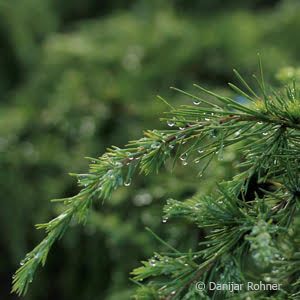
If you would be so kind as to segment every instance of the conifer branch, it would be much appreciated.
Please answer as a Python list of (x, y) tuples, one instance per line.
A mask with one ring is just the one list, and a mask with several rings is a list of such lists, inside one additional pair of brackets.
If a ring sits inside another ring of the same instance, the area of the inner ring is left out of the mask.
[[(230, 84), (234, 91), (250, 100), (249, 105), (243, 105), (228, 97), (221, 96), (196, 85), (202, 92), (215, 98), (217, 103), (208, 101), (178, 89), (174, 89), (196, 100), (193, 107), (185, 105), (175, 110), (172, 106), (167, 118), (161, 118), (172, 128), (167, 130), (146, 130), (143, 138), (131, 142), (122, 149), (113, 145), (99, 158), (87, 158), (91, 161), (89, 174), (70, 174), (77, 178), (81, 191), (73, 197), (52, 200), (65, 204), (65, 212), (47, 223), (37, 225), (37, 229), (45, 229), (47, 235), (45, 239), (26, 255), (14, 277), (12, 291), (20, 295), (25, 294), (39, 264), (45, 265), (48, 253), (54, 242), (63, 236), (72, 219), (76, 219), (79, 223), (86, 223), (93, 200), (109, 200), (114, 190), (122, 186), (129, 186), (136, 173), (144, 174), (157, 173), (169, 158), (175, 155), (175, 160), (181, 160), (185, 166), (190, 161), (197, 163), (201, 160), (207, 160), (199, 174), (203, 173), (215, 155), (222, 159), (224, 149), (238, 143), (245, 156), (244, 160), (239, 166), (245, 169), (230, 182), (219, 186), (219, 195), (206, 196), (184, 202), (169, 200), (165, 208), (166, 217), (180, 217), (189, 218), (201, 228), (212, 228), (211, 234), (207, 235), (209, 247), (196, 252), (195, 257), (179, 252), (173, 257), (158, 256), (154, 261), (143, 262), (144, 266), (133, 271), (136, 280), (142, 280), (146, 278), (169, 274), (171, 278), (167, 288), (156, 286), (160, 291), (158, 296), (167, 299), (177, 299), (197, 277), (210, 272), (213, 277), (213, 267), (223, 268), (230, 278), (234, 277), (226, 267), (225, 260), (226, 253), (232, 253), (240, 259), (233, 262), (237, 274), (243, 255), (241, 249), (247, 246), (256, 256), (257, 260), (266, 265), (272, 261), (277, 253), (271, 237), (276, 240), (278, 232), (286, 230), (290, 225), (299, 206), (300, 186), (298, 165), (295, 169), (291, 165), (291, 156), (296, 162), (300, 161), (299, 147), (300, 143), (300, 119), (299, 90), (288, 88), (285, 99), (279, 94), (269, 95), (263, 81), (258, 82), (264, 97), (262, 101), (236, 71), (235, 73), (250, 95)], [(252, 174), (258, 174), (258, 181), (275, 183), (278, 190), (261, 198), (257, 194), (247, 203), (245, 197)], [(287, 174), (284, 184), (279, 180), (282, 173)], [(288, 194), (284, 196), (282, 190), (284, 185)], [(200, 263), (194, 262), (200, 259)]]

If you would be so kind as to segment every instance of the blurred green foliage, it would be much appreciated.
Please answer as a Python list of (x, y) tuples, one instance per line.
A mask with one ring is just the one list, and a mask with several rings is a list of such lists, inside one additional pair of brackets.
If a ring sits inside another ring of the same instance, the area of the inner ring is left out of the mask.
[[(296, 38), (300, 27), (300, 3), (296, 1), (235, 1), (191, 1), (187, 3), (181, 0), (165, 1), (161, 0), (101, 1), (94, 0), (65, 2), (54, 0), (25, 0), (20, 3), (13, 1), (0, 4), (0, 94), (0, 154), (1, 232), (0, 249), (1, 299), (15, 299), (15, 295), (9, 295), (11, 278), (17, 263), (42, 237), (44, 233), (33, 230), (33, 224), (46, 222), (61, 210), (60, 206), (52, 204), (48, 200), (76, 194), (78, 188), (68, 172), (85, 172), (88, 164), (84, 156), (97, 157), (110, 145), (122, 146), (129, 140), (140, 137), (143, 130), (150, 128), (164, 128), (166, 124), (159, 123), (159, 119), (168, 108), (156, 99), (156, 93), (166, 97), (173, 106), (187, 103), (188, 99), (169, 90), (169, 86), (190, 90), (193, 83), (198, 82), (215, 90), (224, 90), (228, 81), (234, 82), (232, 68), (237, 68), (246, 78), (256, 71), (256, 52), (261, 51), (267, 80), (276, 86), (274, 74), (283, 67), (298, 67), (300, 41)], [(85, 228), (74, 227), (54, 248), (44, 269), (39, 271), (29, 293), (24, 299), (105, 299), (110, 300), (129, 299), (134, 285), (128, 280), (129, 272), (160, 246), (144, 229), (146, 225), (174, 246), (182, 249), (197, 245), (202, 236), (194, 227), (177, 223), (167, 226), (161, 223), (162, 207), (168, 197), (181, 200), (195, 193), (204, 193), (214, 188), (216, 178), (229, 178), (233, 175), (232, 166), (237, 159), (234, 150), (220, 162), (215, 162), (203, 179), (195, 179), (197, 166), (177, 166), (171, 175), (169, 166), (159, 176), (139, 177), (131, 186), (117, 191), (109, 203), (97, 204)], [(278, 76), (281, 81), (290, 76), (289, 69), (283, 69)], [(291, 69), (296, 74), (298, 69)]]

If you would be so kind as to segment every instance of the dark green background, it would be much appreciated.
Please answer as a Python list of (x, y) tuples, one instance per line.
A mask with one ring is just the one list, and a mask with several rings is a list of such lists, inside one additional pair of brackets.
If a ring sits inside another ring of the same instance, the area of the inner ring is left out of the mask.
[[(129, 140), (139, 138), (145, 129), (168, 128), (158, 120), (168, 108), (156, 99), (157, 93), (166, 98), (173, 105), (192, 104), (192, 100), (170, 91), (168, 87), (173, 86), (197, 93), (192, 87), (192, 82), (229, 95), (227, 81), (236, 82), (231, 69), (236, 67), (248, 80), (257, 70), (257, 52), (261, 52), (267, 81), (276, 86), (275, 74), (284, 66), (299, 67), (300, 2), (288, 0), (267, 1), (175, 0), (171, 1), (155, 0), (108, 1), (86, 0), (65, 1), (51, 0), (12, 0), (0, 3), (0, 198), (0, 299), (16, 299), (16, 295), (10, 295), (11, 278), (20, 261), (44, 236), (43, 232), (33, 229), (34, 224), (45, 222), (62, 211), (63, 207), (49, 203), (51, 199), (74, 195), (78, 190), (76, 182), (67, 172), (84, 173), (89, 166), (85, 156), (95, 157), (100, 155), (111, 145), (122, 147)], [(213, 189), (217, 178), (230, 178), (236, 157), (234, 153), (226, 153), (223, 161), (214, 163), (217, 167), (211, 168), (203, 179), (196, 178), (198, 165), (177, 166), (171, 175), (168, 164), (158, 176), (138, 176), (131, 186), (122, 188), (114, 193), (114, 197), (103, 205), (96, 203), (86, 227), (72, 226), (62, 240), (55, 244), (44, 268), (39, 268), (25, 300), (51, 299), (118, 300), (129, 299), (135, 286), (127, 279), (131, 270), (161, 247), (144, 229), (147, 225), (174, 246), (183, 249), (196, 246), (202, 235), (194, 226), (173, 221), (162, 225), (162, 208), (168, 198), (183, 200), (197, 192), (205, 193)]]

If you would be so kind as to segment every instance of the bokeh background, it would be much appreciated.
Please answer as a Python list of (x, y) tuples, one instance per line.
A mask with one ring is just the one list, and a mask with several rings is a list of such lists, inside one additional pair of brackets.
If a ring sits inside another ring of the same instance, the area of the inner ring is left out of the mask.
[[(10, 293), (12, 276), (23, 256), (40, 241), (44, 233), (34, 229), (34, 224), (46, 222), (62, 211), (63, 207), (49, 203), (51, 199), (74, 195), (78, 190), (75, 180), (67, 174), (85, 172), (89, 166), (85, 156), (98, 157), (111, 145), (122, 147), (127, 141), (141, 137), (143, 129), (168, 128), (158, 120), (168, 108), (155, 98), (158, 93), (173, 105), (192, 104), (192, 100), (169, 90), (173, 86), (197, 93), (192, 87), (192, 83), (198, 83), (213, 90), (230, 95), (226, 82), (236, 82), (231, 69), (235, 68), (250, 81), (252, 73), (257, 73), (257, 52), (261, 52), (266, 80), (276, 87), (292, 69), (281, 69), (287, 67), (298, 67), (300, 55), (300, 2), (291, 0), (197, 0), (151, 0), (79, 0), (69, 1), (47, 0), (12, 0), (0, 2), (0, 237), (0, 299), (18, 299)], [(171, 175), (169, 165), (158, 175), (140, 176), (129, 186), (116, 191), (110, 202), (96, 203), (86, 226), (71, 226), (64, 238), (55, 244), (44, 268), (39, 268), (25, 300), (53, 299), (92, 300), (96, 299), (115, 300), (130, 299), (135, 287), (128, 279), (130, 271), (139, 265), (139, 261), (145, 259), (162, 246), (144, 229), (149, 227), (174, 246), (182, 249), (195, 248), (202, 234), (192, 225), (174, 221), (162, 224), (162, 208), (168, 198), (184, 199), (196, 193), (206, 193), (214, 188), (214, 181), (232, 177), (237, 158), (234, 152), (225, 154), (224, 161), (215, 163), (203, 178), (196, 178), (197, 166), (178, 164)]]

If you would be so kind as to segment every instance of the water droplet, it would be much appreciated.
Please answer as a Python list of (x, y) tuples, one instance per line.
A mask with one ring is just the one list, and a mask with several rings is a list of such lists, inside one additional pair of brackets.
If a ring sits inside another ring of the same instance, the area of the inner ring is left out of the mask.
[(23, 266), (24, 264), (24, 262), (20, 262), (20, 265)]
[(171, 294), (171, 295), (175, 295), (176, 293), (176, 291), (172, 291)]
[(182, 165), (183, 164), (185, 167), (188, 163), (185, 161), (183, 161)]
[(154, 149), (159, 148), (160, 144), (159, 143), (155, 143), (151, 145), (151, 148)]
[(184, 144), (188, 141), (182, 141), (182, 144)]
[(205, 118), (206, 121), (210, 121), (210, 119), (209, 118)]
[(170, 144), (169, 147), (171, 149), (175, 148), (174, 147), (174, 145)]
[(264, 278), (266, 282), (270, 282), (271, 281), (271, 277), (266, 277)]
[(150, 261), (150, 265), (152, 266), (156, 266), (156, 260), (152, 259)]
[(216, 138), (217, 134), (216, 135), (216, 130), (214, 129), (212, 129), (210, 133), (210, 135), (214, 138)]
[(35, 253), (34, 259), (38, 259), (40, 257), (41, 253), (37, 253), (36, 255)]
[(163, 219), (162, 222), (162, 223), (166, 223), (168, 221), (168, 217), (167, 217)]
[(187, 158), (187, 154), (188, 153), (184, 154), (181, 156), (180, 155), (180, 160), (185, 160)]
[(184, 264), (185, 267), (188, 267), (188, 264)]
[(264, 132), (263, 135), (265, 135), (265, 136), (269, 134), (266, 132)]
[(194, 101), (194, 103), (193, 101), (194, 105), (200, 105), (201, 103), (201, 101)]
[(260, 121), (260, 122), (257, 123), (260, 124), (260, 125), (264, 123)]
[(201, 154), (202, 153), (205, 151), (200, 149), (196, 151)]
[(124, 186), (130, 186), (131, 182), (131, 179), (128, 180), (124, 182)]
[(133, 157), (129, 157), (129, 160), (133, 160)]
[(138, 160), (142, 157), (136, 157), (136, 160)]
[(197, 164), (201, 161), (199, 159), (194, 161), (195, 163), (196, 164)]
[(167, 121), (167, 125), (171, 127), (173, 127), (175, 125), (174, 121)]
[(184, 127), (179, 127), (180, 130), (184, 130), (186, 128)]

